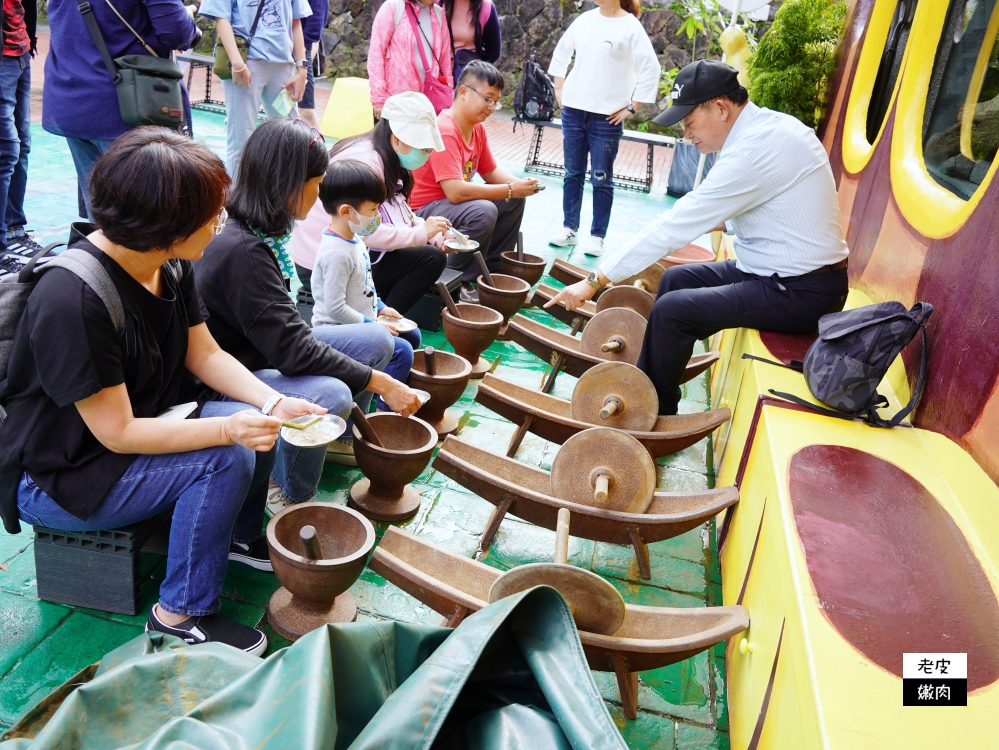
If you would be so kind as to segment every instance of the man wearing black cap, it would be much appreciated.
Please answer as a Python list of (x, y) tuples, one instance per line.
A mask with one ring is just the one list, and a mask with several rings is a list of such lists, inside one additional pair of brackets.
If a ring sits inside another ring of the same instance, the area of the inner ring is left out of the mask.
[(843, 237), (835, 183), (825, 150), (812, 130), (791, 116), (758, 107), (750, 102), (745, 88), (739, 85), (735, 69), (721, 62), (701, 60), (685, 67), (676, 77), (670, 107), (654, 120), (665, 127), (682, 121), (685, 138), (703, 153), (719, 152), (717, 163), (698, 188), (678, 200), (672, 208), (640, 232), (628, 247), (610, 256), (590, 278), (565, 288), (546, 307), (561, 302), (572, 311), (603, 287), (638, 272), (722, 224), (734, 231), (736, 260), (674, 267), (664, 272), (637, 365), (652, 379), (659, 396), (661, 414), (676, 414), (681, 395), (679, 380), (696, 342), (726, 328), (745, 327), (788, 333), (813, 332), (821, 315), (842, 310), (848, 292), (847, 261), (849, 251)]

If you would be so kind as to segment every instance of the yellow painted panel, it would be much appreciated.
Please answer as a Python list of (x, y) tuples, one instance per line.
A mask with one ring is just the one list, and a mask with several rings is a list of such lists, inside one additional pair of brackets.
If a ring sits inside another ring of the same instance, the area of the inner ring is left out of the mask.
[[(854, 77), (843, 128), (842, 158), (844, 167), (852, 174), (857, 174), (866, 166), (877, 142), (881, 139), (884, 129), (883, 122), (874, 144), (868, 143), (866, 130), (870, 101), (890, 28), (891, 22), (898, 0), (877, 0), (871, 14)], [(896, 51), (903, 56), (887, 113), (891, 112), (905, 68), (907, 49)]]
[[(729, 640), (726, 649), (729, 694), (739, 696), (739, 711), (730, 710), (730, 738), (732, 750), (742, 750), (747, 747), (757, 723), (774, 660), (784, 618), (783, 613), (784, 603), (780, 587), (777, 555), (780, 549), (774, 544), (772, 525), (764, 522), (761, 532), (760, 549), (767, 554), (757, 554), (748, 583), (744, 603), (750, 614), (750, 626), (742, 635)], [(744, 638), (748, 647), (744, 654), (740, 647)]]
[[(878, 430), (805, 413), (769, 406), (764, 408), (743, 487), (767, 488), (767, 516), (756, 557), (765, 573), (780, 582), (769, 588), (755, 586), (756, 562), (744, 603), (764, 613), (776, 609), (770, 588), (778, 586), (784, 597), (785, 645), (793, 660), (798, 709), (794, 714), (779, 712), (768, 718), (760, 747), (820, 747), (835, 750), (882, 750), (886, 748), (995, 747), (995, 716), (999, 714), (999, 682), (972, 693), (967, 708), (918, 709), (901, 707), (901, 680), (870, 661), (841, 637), (825, 616), (808, 572), (788, 495), (786, 470), (794, 453), (811, 444), (844, 445), (871, 453), (903, 469), (926, 487), (951, 516), (979, 560), (994, 591), (999, 589), (999, 490), (961, 447), (941, 435), (914, 429)], [(753, 682), (744, 677), (729, 684), (733, 747), (746, 747), (736, 743), (736, 726), (742, 739), (759, 714)], [(735, 583), (724, 580), (731, 575), (724, 565), (727, 550), (723, 552), (723, 589), (728, 604)], [(729, 646), (730, 669), (740, 670), (736, 642)], [(730, 535), (733, 540), (746, 533), (736, 515)]]
[(967, 220), (976, 208), (999, 166), (999, 159), (994, 160), (980, 186), (968, 201), (962, 200), (932, 179), (925, 165), (922, 144), (922, 132), (927, 93), (939, 42), (949, 2), (920, 2), (917, 7), (908, 43), (907, 62), (898, 92), (897, 111), (891, 147), (891, 182), (893, 194), (905, 219), (923, 236), (933, 239), (951, 237)]
[(320, 124), (320, 131), (327, 137), (341, 139), (367, 132), (373, 128), (374, 121), (368, 80), (354, 77), (336, 78)]

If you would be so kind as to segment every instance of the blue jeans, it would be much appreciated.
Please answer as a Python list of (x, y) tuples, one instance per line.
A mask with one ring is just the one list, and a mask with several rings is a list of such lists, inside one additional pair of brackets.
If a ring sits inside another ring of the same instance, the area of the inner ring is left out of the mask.
[(88, 218), (92, 221), (94, 217), (90, 214), (89, 201), (89, 176), (98, 157), (110, 148), (115, 140), (83, 139), (67, 137), (66, 139), (77, 171), (78, 182), (86, 205)]
[[(258, 378), (283, 394), (304, 399), (327, 408), (329, 412), (345, 419), (349, 417), (352, 401), (356, 401), (361, 409), (366, 412), (373, 394), (369, 390), (353, 395), (343, 382), (333, 377), (316, 375), (286, 376), (273, 368), (254, 372)], [(394, 355), (393, 338), (383, 326), (363, 324), (321, 327), (312, 330), (315, 338), (348, 356), (379, 371), (386, 370)], [(294, 446), (280, 439), (272, 478), (292, 502), (306, 501), (315, 493), (323, 471), (326, 453), (326, 446), (307, 448)], [(349, 442), (353, 439), (350, 419), (342, 440)]]
[[(275, 451), (260, 454), (235, 444), (180, 453), (139, 456), (107, 493), (95, 511), (85, 522), (65, 511), (25, 474), (18, 487), (19, 516), (25, 523), (72, 531), (98, 530), (129, 525), (174, 508), (165, 579), (160, 588), (160, 606), (168, 612), (195, 616), (216, 613), (227, 567), (230, 541), (248, 543), (260, 537), (269, 474), (273, 465)], [(225, 416), (252, 407), (244, 403), (215, 401), (205, 404), (201, 417)]]
[(564, 226), (575, 231), (579, 229), (584, 180), (589, 156), (591, 171), (590, 183), (593, 189), (593, 215), (590, 233), (592, 237), (606, 237), (613, 201), (613, 168), (624, 126), (609, 123), (605, 115), (588, 112), (567, 107), (562, 108), (562, 130), (565, 171), (563, 201)]
[(0, 205), (5, 206), (4, 224), (0, 232), (0, 253), (5, 252), (7, 246), (6, 233), (9, 228), (23, 228), (26, 223), (23, 208), (27, 181), (28, 157), (30, 150), (30, 53), (18, 57), (0, 55)]

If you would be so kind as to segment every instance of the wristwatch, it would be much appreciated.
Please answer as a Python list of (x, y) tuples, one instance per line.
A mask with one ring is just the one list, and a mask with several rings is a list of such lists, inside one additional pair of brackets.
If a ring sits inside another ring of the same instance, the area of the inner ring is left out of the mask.
[(600, 284), (597, 273), (591, 271), (585, 280), (595, 291), (599, 291), (603, 289), (606, 285)]
[(306, 69), (310, 67), (310, 61), (306, 59), (302, 60), (300, 60), (296, 62), (296, 66), (299, 67), (304, 68)]
[(261, 408), (262, 415), (270, 416), (272, 411), (279, 401), (285, 397), (281, 394), (275, 394), (270, 396)]
[(633, 113), (637, 112), (633, 103), (629, 103), (626, 108), (629, 112)]

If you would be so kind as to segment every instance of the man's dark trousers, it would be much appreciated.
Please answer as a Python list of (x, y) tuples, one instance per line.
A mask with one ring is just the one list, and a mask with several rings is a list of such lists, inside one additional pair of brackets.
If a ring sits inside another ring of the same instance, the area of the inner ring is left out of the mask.
[[(500, 254), (516, 248), (517, 239), (524, 213), (526, 198), (514, 198), (509, 201), (501, 200), (473, 200), (455, 204), (443, 198), (424, 206), (415, 213), (425, 219), (434, 216), (441, 216), (451, 221), (455, 228), (480, 244), (480, 250), (491, 272), (499, 272), (501, 267)], [(471, 252), (447, 255), (447, 268), (462, 270), (462, 282), (474, 284), (480, 272)]]
[(843, 309), (848, 291), (847, 269), (780, 279), (746, 273), (738, 269), (735, 260), (678, 266), (668, 269), (662, 277), (656, 301), (647, 326), (642, 351), (637, 364), (651, 379), (658, 393), (660, 414), (676, 414), (681, 395), (680, 380), (697, 340), (706, 338), (723, 329), (743, 327), (785, 333), (806, 333), (816, 330), (819, 317)]

